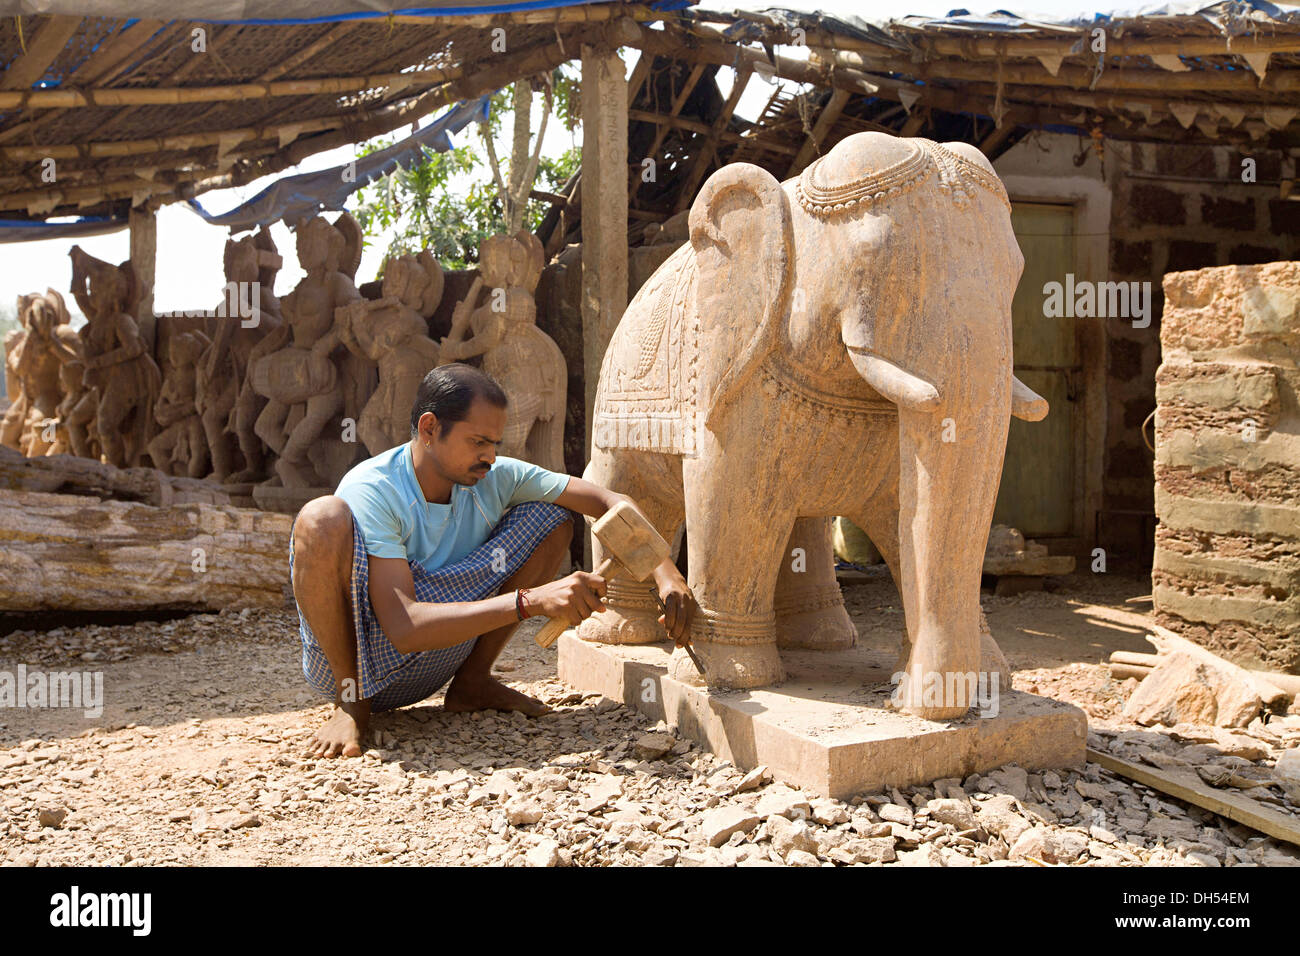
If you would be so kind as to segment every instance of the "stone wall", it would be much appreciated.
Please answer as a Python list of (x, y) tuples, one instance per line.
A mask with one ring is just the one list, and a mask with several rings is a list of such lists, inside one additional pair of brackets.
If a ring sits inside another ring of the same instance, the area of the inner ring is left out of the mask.
[(1159, 622), (1239, 664), (1300, 673), (1300, 316), (1300, 262), (1276, 262), (1266, 265), (1208, 268), (1164, 276), (1163, 359), (1156, 376), (1156, 419), (1155, 506), (1159, 519), (1153, 575), (1154, 604)]
[[(1152, 325), (1144, 330), (1114, 319), (1108, 323), (1106, 458), (1104, 468), (1104, 508), (1114, 510), (1152, 511), (1153, 480), (1152, 457), (1141, 436), (1141, 425), (1155, 407), (1155, 372), (1160, 360), (1162, 297), (1160, 278), (1167, 273), (1225, 265), (1250, 265), (1300, 257), (1300, 203), (1279, 199), (1278, 181), (1284, 174), (1282, 153), (1261, 149), (1247, 154), (1230, 148), (1145, 144), (1112, 144), (1117, 160), (1113, 167), (1110, 242), (1110, 281), (1152, 281)], [(1142, 531), (1140, 522), (1109, 521), (1101, 545), (1131, 554), (1144, 549), (1145, 542), (1129, 539)], [(1255, 159), (1254, 182), (1242, 182), (1242, 159)]]

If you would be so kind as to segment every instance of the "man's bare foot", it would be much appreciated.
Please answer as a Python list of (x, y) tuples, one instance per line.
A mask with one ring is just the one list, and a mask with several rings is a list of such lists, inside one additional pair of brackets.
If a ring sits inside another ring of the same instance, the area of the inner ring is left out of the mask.
[(445, 694), (444, 710), (448, 712), (462, 712), (480, 710), (518, 711), (530, 716), (540, 716), (552, 711), (541, 701), (517, 691), (490, 677), (470, 683), (456, 677)]
[(314, 735), (309, 746), (309, 755), (313, 757), (360, 757), (362, 752), (361, 743), (365, 733), (369, 715), (369, 706), (362, 708), (336, 706), (335, 710), (331, 717)]

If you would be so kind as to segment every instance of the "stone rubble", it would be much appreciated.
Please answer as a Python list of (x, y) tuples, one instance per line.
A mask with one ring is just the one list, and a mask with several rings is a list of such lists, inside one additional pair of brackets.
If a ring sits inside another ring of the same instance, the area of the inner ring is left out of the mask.
[[(547, 701), (556, 711), (540, 720), (498, 713), (445, 714), (439, 695), (416, 707), (374, 717), (367, 752), (358, 759), (316, 760), (304, 756), (307, 739), (330, 711), (301, 681), (293, 613), (256, 611), (26, 635), (16, 631), (0, 641), (0, 670), (16, 665), (81, 668), (89, 646), (104, 653), (105, 712), (96, 721), (70, 709), (0, 710), (0, 861), (7, 865), (285, 865), (348, 864), (519, 866), (973, 866), (977, 865), (1176, 866), (1298, 865), (1300, 850), (1110, 773), (1098, 766), (1043, 772), (1011, 767), (835, 801), (775, 781), (767, 768), (741, 771), (611, 700), (575, 693), (554, 680), (553, 659), (521, 632), (497, 669), (517, 688)], [(1118, 702), (1107, 721), (1094, 718), (1088, 746), (1153, 766), (1196, 767), (1204, 779), (1300, 817), (1300, 717), (1274, 717), (1231, 730), (1188, 723), (1154, 730), (1123, 721)], [(1021, 673), (1016, 680), (1048, 686), (1068, 672), (1079, 685), (1105, 669), (1073, 669)]]

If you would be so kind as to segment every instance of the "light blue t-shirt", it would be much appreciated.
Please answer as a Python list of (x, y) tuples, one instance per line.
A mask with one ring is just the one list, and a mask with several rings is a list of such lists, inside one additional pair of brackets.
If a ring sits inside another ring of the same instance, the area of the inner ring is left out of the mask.
[(353, 467), (343, 478), (334, 493), (348, 504), (362, 531), (367, 554), (383, 558), (402, 558), (419, 563), (429, 571), (457, 562), (485, 542), (507, 509), (526, 501), (554, 502), (563, 492), (570, 476), (552, 472), (528, 462), (498, 455), (488, 472), (473, 487), (454, 484), (449, 505), (426, 501), (414, 472), (409, 442), (384, 452)]

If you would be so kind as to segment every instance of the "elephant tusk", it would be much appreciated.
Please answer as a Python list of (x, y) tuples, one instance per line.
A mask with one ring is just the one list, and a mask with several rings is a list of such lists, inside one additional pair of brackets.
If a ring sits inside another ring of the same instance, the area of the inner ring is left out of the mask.
[(1034, 422), (1040, 421), (1047, 415), (1049, 408), (1048, 402), (1013, 375), (1012, 380), (1012, 416), (1025, 421)]
[(896, 405), (913, 411), (932, 412), (939, 404), (941, 396), (934, 385), (879, 356), (855, 346), (847, 346), (852, 363), (864, 380), (883, 396)]

